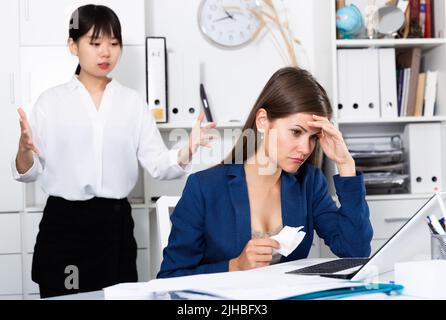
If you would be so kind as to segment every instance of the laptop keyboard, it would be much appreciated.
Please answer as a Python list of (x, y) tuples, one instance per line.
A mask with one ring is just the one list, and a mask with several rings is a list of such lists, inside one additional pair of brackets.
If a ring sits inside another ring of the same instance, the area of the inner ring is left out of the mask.
[(330, 274), (334, 273), (348, 269), (357, 267), (362, 265), (368, 262), (370, 260), (367, 258), (343, 258), (318, 264), (287, 272), (293, 274)]

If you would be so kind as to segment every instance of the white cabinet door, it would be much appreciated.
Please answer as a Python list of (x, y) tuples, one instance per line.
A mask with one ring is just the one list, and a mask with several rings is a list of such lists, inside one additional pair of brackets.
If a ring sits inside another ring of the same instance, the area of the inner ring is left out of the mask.
[(18, 57), (19, 47), (18, 38), (19, 40), (18, 29), (13, 27), (17, 25), (18, 13), (18, 3), (14, 0), (7, 0), (5, 1), (0, 1), (0, 12), (7, 12), (7, 14), (3, 14), (0, 20), (0, 32), (2, 40), (2, 48), (0, 52), (0, 137), (2, 152), (0, 159), (0, 212), (17, 212), (23, 210), (23, 184), (13, 181), (11, 170), (11, 162), (17, 152), (20, 133), (17, 111), (16, 110), (19, 104), (19, 62)]
[(0, 295), (18, 295), (22, 294), (22, 258), (21, 254), (17, 255), (0, 255)]
[(26, 111), (30, 112), (33, 105), (42, 92), (50, 88), (70, 81), (74, 75), (78, 62), (77, 57), (72, 56), (67, 47), (21, 47), (21, 71), (22, 69), (21, 86), (24, 106)]
[[(21, 58), (22, 68), (21, 86), (23, 97), (23, 101), (26, 111), (30, 112), (34, 104), (40, 95), (46, 90), (52, 87), (68, 82), (73, 78), (78, 62), (78, 58), (70, 54), (68, 47), (21, 47)], [(122, 56), (116, 68), (109, 76), (114, 77), (118, 82), (139, 92), (143, 98), (145, 94), (145, 51), (144, 46), (131, 46), (124, 47)]]
[(426, 198), (421, 198), (419, 199), (391, 200), (386, 200), (368, 201), (370, 212), (370, 219), (374, 233), (373, 239), (387, 239), (393, 236), (423, 205), (428, 199)]
[(20, 216), (17, 212), (13, 214), (0, 214), (0, 254), (8, 254), (21, 253), (21, 241), (20, 220)]
[(43, 213), (35, 212), (37, 213), (25, 213), (23, 217), (24, 217), (24, 233), (23, 237), (24, 241), (24, 249), (25, 253), (33, 253), (36, 240), (39, 230), (39, 224), (42, 219)]
[(145, 46), (125, 46), (123, 50), (121, 58), (116, 68), (110, 75), (110, 77), (114, 78), (123, 85), (133, 89), (137, 91), (146, 102), (146, 77)]
[(123, 40), (124, 44), (144, 44), (145, 40), (145, 0), (139, 0), (124, 1), (120, 0), (99, 0), (95, 1), (87, 0), (20, 0), (20, 17), (21, 45), (30, 46), (42, 45), (47, 46), (64, 46), (67, 42), (70, 18), (75, 9), (83, 5), (92, 3), (105, 5), (111, 8), (118, 16), (121, 23)]
[(40, 293), (38, 284), (33, 281), (32, 280), (31, 276), (33, 255), (31, 254), (28, 254), (24, 255), (23, 277), (24, 283), (24, 294), (29, 295), (38, 294)]
[(138, 282), (146, 282), (150, 280), (150, 273), (149, 254), (149, 250), (145, 249), (138, 249), (137, 252), (137, 264)]

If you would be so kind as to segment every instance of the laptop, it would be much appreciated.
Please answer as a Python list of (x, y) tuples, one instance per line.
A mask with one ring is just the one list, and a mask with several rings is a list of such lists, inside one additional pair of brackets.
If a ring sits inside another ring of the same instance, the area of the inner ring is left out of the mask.
[(425, 221), (426, 215), (435, 215), (439, 218), (443, 214), (441, 210), (440, 201), (445, 202), (446, 192), (442, 192), (434, 195), (377, 251), (371, 258), (342, 258), (293, 270), (285, 273), (304, 275), (316, 275), (334, 278), (349, 279), (353, 281), (362, 281), (393, 270), (396, 262), (409, 261), (418, 255), (426, 256), (430, 254), (430, 233)]

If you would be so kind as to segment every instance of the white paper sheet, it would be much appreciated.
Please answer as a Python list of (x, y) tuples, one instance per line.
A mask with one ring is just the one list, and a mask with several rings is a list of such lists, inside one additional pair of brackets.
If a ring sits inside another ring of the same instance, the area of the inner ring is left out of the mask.
[(151, 299), (166, 299), (169, 293), (188, 290), (197, 293), (209, 294), (209, 295), (224, 299), (247, 300), (258, 300), (265, 299), (270, 300), (283, 299), (298, 295), (324, 290), (364, 285), (360, 283), (353, 283), (348, 281), (337, 279), (324, 278), (316, 276), (305, 276), (289, 274), (277, 274), (260, 270), (219, 273), (190, 276), (165, 279), (159, 279), (153, 280), (147, 283), (121, 284), (104, 289), (104, 293), (105, 299), (127, 299), (131, 298), (140, 299), (144, 298)]

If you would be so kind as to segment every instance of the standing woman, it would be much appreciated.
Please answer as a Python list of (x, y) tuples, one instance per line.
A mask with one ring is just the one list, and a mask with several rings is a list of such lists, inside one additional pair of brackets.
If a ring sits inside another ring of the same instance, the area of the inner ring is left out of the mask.
[(180, 150), (168, 150), (163, 142), (154, 120), (144, 100), (134, 91), (107, 77), (117, 64), (122, 52), (121, 26), (117, 16), (108, 6), (86, 5), (77, 9), (71, 17), (68, 44), (71, 53), (79, 57), (79, 65), (71, 81), (48, 90), (40, 96), (33, 109), (29, 123), (23, 110), (19, 108), (21, 133), (18, 152), (12, 167), (14, 178), (22, 182), (33, 182), (38, 179), (43, 189), (49, 196), (45, 207), (36, 242), (32, 267), (32, 280), (39, 284), (41, 297), (47, 297), (96, 290), (119, 283), (137, 281), (136, 257), (137, 253), (133, 231), (134, 223), (131, 216), (131, 207), (127, 199), (138, 178), (138, 162), (154, 177), (160, 179), (174, 179), (186, 173), (185, 168), (200, 145), (207, 146), (211, 137), (205, 133), (215, 124), (200, 128), (203, 114), (199, 117), (190, 137), (188, 146)]

